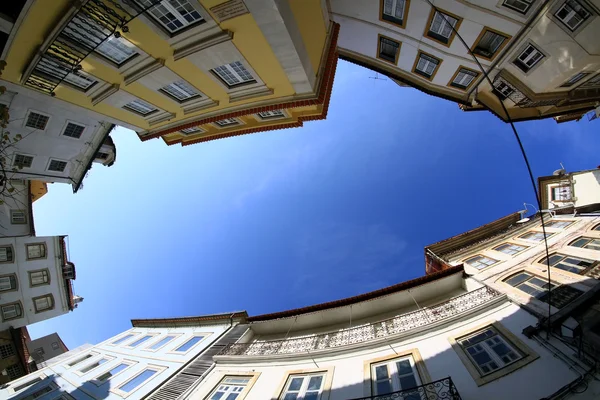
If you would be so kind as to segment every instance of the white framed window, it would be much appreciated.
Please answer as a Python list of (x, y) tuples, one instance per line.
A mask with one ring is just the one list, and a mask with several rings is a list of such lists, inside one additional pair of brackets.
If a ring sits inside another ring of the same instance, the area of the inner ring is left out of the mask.
[(54, 300), (52, 295), (48, 293), (48, 295), (41, 296), (33, 298), (34, 307), (36, 312), (41, 312), (52, 309), (54, 306)]
[(109, 358), (103, 357), (81, 368), (78, 372), (80, 374), (85, 374), (97, 368), (103, 364), (111, 360), (113, 358)]
[(564, 229), (571, 225), (574, 221), (554, 220), (553, 220), (544, 225), (548, 228)]
[(570, 201), (572, 197), (571, 187), (568, 185), (561, 185), (559, 186), (551, 187), (550, 194), (551, 201)]
[(484, 269), (497, 263), (499, 261), (489, 257), (481, 255), (477, 255), (475, 256), (470, 258), (464, 261), (468, 264), (471, 266), (477, 269)]
[(92, 357), (96, 355), (97, 354), (92, 353), (88, 353), (82, 357), (80, 357), (71, 362), (67, 364), (68, 367), (72, 367)]
[[(373, 395), (383, 395), (399, 391), (407, 390), (421, 385), (420, 379), (414, 360), (411, 356), (407, 356), (383, 362), (371, 364), (371, 374)], [(421, 399), (418, 395), (414, 399)], [(412, 400), (412, 396), (406, 398)]]
[(174, 352), (181, 353), (185, 353), (194, 347), (203, 340), (205, 336), (198, 335), (191, 338), (184, 343), (177, 347), (174, 351)]
[(57, 389), (58, 385), (54, 382), (50, 382), (48, 385), (36, 390), (36, 391), (24, 397), (19, 398), (19, 400), (34, 400), (44, 396), (45, 395)]
[(41, 269), (43, 270), (29, 271), (28, 271), (30, 286), (34, 287), (35, 286), (44, 285), (49, 284), (50, 280), (49, 274), (49, 270), (47, 269)]
[(128, 345), (126, 346), (132, 348), (139, 346), (150, 339), (156, 335), (144, 335), (131, 343)]
[(444, 43), (448, 43), (450, 38), (453, 34), (453, 30), (458, 22), (458, 19), (451, 16), (445, 13), (436, 10), (432, 19), (427, 36), (431, 37), (435, 39)]
[(524, 14), (528, 12), (534, 0), (503, 0), (502, 6), (516, 11), (522, 14)]
[(559, 87), (570, 87), (574, 85), (586, 77), (590, 75), (590, 73), (588, 72), (579, 72), (570, 78), (563, 84)]
[(549, 266), (577, 274), (583, 274), (586, 270), (598, 262), (596, 261), (573, 256), (557, 253), (549, 256), (549, 258), (544, 257), (538, 262), (544, 265), (548, 265), (548, 259), (549, 261)]
[(1, 246), (0, 249), (0, 262), (4, 263), (7, 262), (13, 262), (14, 257), (13, 253), (13, 249), (12, 246)]
[(473, 81), (480, 75), (476, 72), (462, 67), (459, 69), (451, 83), (451, 86), (461, 89), (465, 89), (469, 87)]
[(189, 127), (191, 128), (187, 128), (180, 130), (180, 132), (186, 135), (187, 135), (198, 132), (203, 132), (203, 130), (201, 128), (197, 127)]
[(152, 105), (140, 99), (136, 99), (124, 105), (123, 108), (134, 112), (142, 115), (143, 116), (147, 116), (159, 110)]
[(17, 282), (16, 275), (14, 274), (9, 274), (11, 275), (6, 275), (0, 276), (0, 292), (14, 290), (17, 288)]
[(235, 60), (235, 62), (217, 67), (211, 70), (229, 87), (234, 87), (243, 84), (248, 83), (252, 83), (256, 82), (251, 74), (244, 66), (241, 62)]
[(570, 243), (570, 246), (600, 251), (600, 239), (589, 237), (581, 237)]
[[(153, 7), (149, 8), (147, 12), (166, 29), (171, 33), (175, 33), (183, 29), (200, 23), (205, 22), (195, 5), (197, 6), (197, 2), (186, 0), (164, 0)], [(135, 0), (144, 9), (153, 4), (153, 0)]]
[(227, 118), (214, 122), (220, 127), (224, 127), (228, 126), (239, 125), (240, 123), (240, 121), (238, 119), (234, 118)]
[(156, 368), (147, 368), (126, 382), (121, 385), (117, 387), (117, 391), (122, 392), (126, 394), (132, 392), (159, 372), (161, 371)]
[(34, 158), (33, 156), (30, 156), (22, 154), (15, 154), (13, 165), (14, 166), (18, 168), (31, 168)]
[(497, 53), (503, 45), (508, 39), (508, 37), (497, 32), (491, 30), (487, 28), (484, 28), (484, 32), (479, 39), (471, 51), (476, 55), (478, 55), (484, 58), (490, 59), (494, 58)]
[(86, 127), (87, 126), (79, 124), (72, 122), (68, 122), (63, 132), (63, 136), (65, 136), (77, 139), (81, 138), (82, 135)]
[(33, 111), (29, 111), (25, 122), (25, 126), (31, 128), (41, 130), (45, 130), (48, 122), (50, 118), (50, 116), (39, 113)]
[(274, 119), (286, 117), (283, 111), (281, 110), (273, 110), (271, 111), (267, 111), (259, 112), (258, 115), (261, 119)]
[(383, 6), (381, 12), (381, 19), (404, 27), (404, 18), (406, 7), (406, 0), (383, 0)]
[(64, 172), (64, 171), (68, 164), (66, 161), (59, 160), (55, 159), (51, 159), (48, 166), (47, 170), (49, 171), (60, 172)]
[(86, 90), (88, 89), (98, 82), (97, 80), (86, 74), (82, 73), (78, 71), (74, 71), (66, 75), (63, 81), (68, 83), (81, 89)]
[(504, 253), (510, 255), (514, 255), (521, 252), (528, 248), (528, 246), (515, 244), (513, 243), (509, 243), (507, 242), (493, 248), (493, 250)]
[(167, 335), (156, 342), (146, 347), (146, 349), (152, 350), (156, 350), (163, 347), (177, 337), (177, 335)]
[(62, 66), (54, 60), (46, 57), (42, 57), (34, 69), (36, 69), (48, 75), (60, 80), (61, 79), (66, 82), (81, 89), (86, 90), (96, 83), (97, 83), (97, 80), (79, 71), (74, 71), (70, 72), (65, 76), (66, 69), (70, 69), (70, 66)]
[[(504, 280), (504, 282), (541, 301), (549, 304), (559, 309), (563, 307), (580, 296), (583, 292), (568, 285), (559, 286), (554, 283), (538, 277), (523, 271), (521, 271)], [(549, 289), (550, 289), (552, 294), (548, 295)]]
[(236, 399), (239, 395), (247, 386), (251, 379), (250, 377), (234, 376), (225, 376), (214, 390), (210, 394), (205, 400), (217, 400)]
[(8, 344), (0, 345), (0, 358), (4, 359), (12, 356), (15, 355), (14, 347), (10, 343)]
[(115, 340), (116, 341), (111, 342), (112, 345), (117, 345), (122, 343), (130, 339), (135, 336), (137, 335), (135, 334), (130, 334), (132, 333), (128, 334), (127, 334)]
[(45, 258), (46, 256), (46, 248), (45, 244), (41, 243), (37, 243), (35, 244), (28, 244), (26, 245), (27, 257), (28, 260), (35, 259)]
[(27, 222), (27, 215), (25, 211), (23, 210), (12, 210), (10, 211), (11, 219), (11, 224), (26, 224)]
[(14, 319), (22, 317), (22, 308), (20, 303), (16, 301), (16, 303), (7, 304), (3, 305), (0, 306), (0, 310), (2, 315), (2, 319), (5, 321)]
[(418, 56), (418, 60), (416, 64), (414, 72), (418, 74), (423, 76), (428, 79), (432, 78), (435, 72), (441, 61), (441, 60), (435, 58), (424, 53), (420, 52)]
[(290, 375), (279, 398), (281, 400), (297, 399), (308, 400), (320, 400), (323, 389), (326, 373), (322, 372), (320, 373), (303, 374), (295, 375)]
[(494, 91), (500, 96), (501, 100), (502, 100), (508, 97), (514, 93), (514, 89), (510, 86), (504, 82), (500, 80), (494, 82)]
[(513, 62), (520, 70), (526, 73), (528, 72), (544, 58), (544, 54), (531, 44), (528, 44), (526, 47)]
[(94, 380), (98, 383), (103, 383), (110, 380), (111, 379), (128, 368), (134, 364), (130, 362), (122, 362), (117, 365), (113, 367), (109, 370), (96, 377)]
[(537, 232), (531, 231), (523, 234), (519, 236), (520, 239), (537, 242), (540, 242), (544, 240), (544, 238), (548, 238), (548, 237), (552, 236), (552, 233), (548, 233), (547, 231), (545, 237), (543, 232)]
[(118, 38), (111, 36), (94, 50), (119, 66), (123, 64), (138, 54), (134, 47), (127, 42), (122, 38)]
[(554, 15), (571, 31), (575, 31), (580, 25), (590, 17), (590, 13), (586, 9), (581, 3), (575, 0), (566, 0)]
[(523, 358), (523, 356), (515, 346), (514, 346), (493, 327), (489, 326), (468, 336), (459, 339), (456, 341), (482, 376), (489, 374)]
[(200, 92), (184, 80), (180, 80), (167, 85), (160, 88), (160, 90), (172, 97), (178, 101), (181, 102), (195, 98), (200, 96)]

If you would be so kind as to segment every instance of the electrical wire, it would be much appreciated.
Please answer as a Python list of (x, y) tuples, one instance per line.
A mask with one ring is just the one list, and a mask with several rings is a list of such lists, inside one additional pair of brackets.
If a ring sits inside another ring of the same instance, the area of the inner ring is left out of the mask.
[(434, 5), (431, 0), (424, 0), (437, 12), (442, 16), (446, 24), (451, 27), (453, 32), (458, 38), (474, 61), (478, 66), (491, 88), (492, 92), (498, 99), (506, 116), (507, 121), (511, 127), (515, 138), (518, 144), (521, 154), (526, 165), (533, 190), (538, 207), (544, 239), (548, 279), (548, 309), (547, 326), (548, 328), (547, 335), (549, 335), (551, 324), (551, 292), (552, 288), (549, 251), (545, 224), (543, 216), (541, 203), (531, 166), (522, 142), (517, 130), (503, 101), (494, 90), (494, 86), (487, 71), (483, 67), (470, 48), (454, 26), (448, 20), (445, 14)]

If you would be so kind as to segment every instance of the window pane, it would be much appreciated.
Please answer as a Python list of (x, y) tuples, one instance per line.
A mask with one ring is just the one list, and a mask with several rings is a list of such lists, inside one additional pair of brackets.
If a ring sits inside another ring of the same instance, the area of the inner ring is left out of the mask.
[(130, 392), (157, 373), (157, 370), (146, 370), (131, 380), (118, 388), (125, 392)]
[(154, 336), (148, 335), (146, 335), (144, 336), (130, 344), (129, 343), (129, 347), (135, 347), (143, 343), (153, 337)]
[(175, 336), (171, 335), (169, 335), (157, 342), (150, 346), (149, 347), (149, 348), (154, 350), (159, 348), (163, 346), (175, 338)]
[(128, 334), (120, 338), (113, 342), (111, 343), (114, 344), (119, 344), (129, 339), (135, 335), (132, 334)]
[(174, 351), (180, 352), (184, 352), (188, 350), (203, 339), (203, 336), (195, 336), (179, 347)]
[(121, 363), (109, 371), (108, 371), (97, 378), (98, 381), (105, 381), (109, 379), (128, 367), (128, 364), (125, 364)]
[(323, 380), (323, 376), (314, 376), (310, 378), (308, 386), (308, 390), (318, 390), (321, 388), (321, 384)]

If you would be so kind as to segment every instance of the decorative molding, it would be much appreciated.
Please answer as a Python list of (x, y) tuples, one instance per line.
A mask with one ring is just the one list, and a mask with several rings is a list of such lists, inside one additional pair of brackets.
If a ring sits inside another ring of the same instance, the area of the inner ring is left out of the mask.
[(224, 42), (233, 40), (233, 32), (226, 30), (204, 38), (197, 42), (193, 43), (175, 51), (173, 55), (174, 61), (176, 61), (189, 55)]
[(153, 117), (147, 119), (150, 126), (155, 125), (161, 122), (167, 121), (175, 117), (175, 114), (164, 111), (164, 112), (160, 113), (156, 115), (153, 115)]
[(126, 86), (149, 74), (161, 68), (165, 65), (165, 59), (157, 59), (142, 67), (125, 77), (124, 81)]
[(205, 98), (200, 101), (185, 105), (182, 105), (184, 115), (185, 115), (199, 111), (205, 109), (218, 106), (220, 104), (219, 101), (215, 101), (209, 98)]
[(118, 84), (114, 84), (110, 86), (105, 90), (99, 93), (97, 96), (92, 98), (92, 105), (94, 106), (105, 100), (112, 95), (119, 91), (120, 85)]
[(229, 97), (230, 104), (235, 102), (257, 97), (268, 96), (266, 95), (271, 95), (275, 92), (273, 90), (265, 86), (260, 87), (233, 93)]

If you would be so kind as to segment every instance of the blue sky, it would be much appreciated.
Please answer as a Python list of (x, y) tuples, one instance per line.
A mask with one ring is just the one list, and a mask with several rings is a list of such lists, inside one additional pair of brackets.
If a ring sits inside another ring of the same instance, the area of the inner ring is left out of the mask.
[[(118, 129), (112, 134), (118, 149), (117, 163), (111, 168), (95, 165), (84, 182), (84, 188), (74, 196), (69, 185), (51, 184), (47, 195), (33, 205), (38, 236), (69, 234), (70, 257), (77, 267), (76, 293), (86, 298), (76, 311), (28, 327), (33, 338), (57, 331), (70, 349), (85, 343), (97, 343), (131, 327), (129, 319), (189, 316), (241, 310), (254, 314), (273, 312), (354, 295), (424, 275), (423, 247), (523, 208), (523, 202), (535, 202), (524, 162), (510, 127), (488, 112), (463, 113), (457, 105), (390, 82), (370, 79), (375, 73), (340, 60), (327, 120), (307, 123), (301, 128), (252, 134), (185, 147), (165, 145), (161, 139), (142, 143), (132, 131)], [(516, 124), (537, 176), (550, 174), (563, 163), (569, 171), (594, 168), (600, 164), (600, 121), (557, 124), (552, 120)]]

